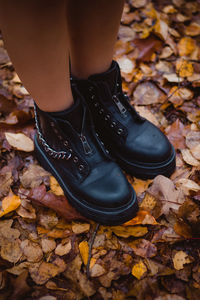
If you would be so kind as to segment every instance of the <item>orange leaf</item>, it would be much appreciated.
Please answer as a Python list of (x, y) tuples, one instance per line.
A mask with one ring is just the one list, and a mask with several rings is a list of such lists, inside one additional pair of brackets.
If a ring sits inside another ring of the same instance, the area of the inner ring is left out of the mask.
[(137, 215), (135, 216), (137, 217), (135, 217), (129, 221), (123, 224), (123, 226), (127, 226), (134, 225), (143, 224), (143, 225), (145, 224), (156, 225), (158, 224), (154, 217), (147, 211), (141, 210), (142, 211), (138, 211)]

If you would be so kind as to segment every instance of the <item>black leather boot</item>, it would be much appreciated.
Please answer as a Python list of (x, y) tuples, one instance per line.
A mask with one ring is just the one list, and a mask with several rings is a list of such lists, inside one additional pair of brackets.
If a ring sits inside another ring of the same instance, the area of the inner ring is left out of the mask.
[(138, 206), (135, 192), (119, 167), (111, 158), (95, 131), (88, 108), (83, 99), (80, 100), (80, 94), (76, 99), (82, 107), (83, 116), (82, 121), (81, 132), (77, 132), (69, 121), (52, 117), (51, 113), (47, 113), (40, 110), (35, 103), (35, 115), (37, 132), (35, 136), (35, 151), (38, 159), (42, 166), (53, 174), (58, 181), (70, 203), (84, 216), (102, 224), (115, 225), (123, 223), (133, 218), (138, 209)]
[(170, 176), (173, 172), (175, 168), (175, 150), (165, 135), (155, 126), (150, 122), (140, 116), (130, 104), (127, 96), (123, 92), (120, 71), (117, 62), (113, 61), (111, 67), (107, 72), (90, 76), (87, 80), (79, 80), (72, 77), (72, 84), (76, 85), (85, 98), (88, 104), (92, 114), (96, 129), (106, 146), (122, 168), (127, 172), (135, 176), (143, 179), (152, 178), (159, 174)]

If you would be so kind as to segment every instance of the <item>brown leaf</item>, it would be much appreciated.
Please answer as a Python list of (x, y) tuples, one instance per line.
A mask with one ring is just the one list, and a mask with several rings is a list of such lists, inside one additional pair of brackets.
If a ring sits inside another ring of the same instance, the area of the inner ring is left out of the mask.
[(48, 178), (50, 174), (40, 166), (38, 165), (30, 164), (27, 169), (23, 172), (23, 174), (20, 178), (20, 180), (24, 188), (33, 188), (37, 187), (47, 179), (45, 178)]
[(138, 84), (133, 94), (134, 98), (134, 104), (141, 105), (147, 105), (157, 103), (162, 103), (165, 101), (166, 97), (165, 95), (154, 83), (150, 82), (146, 81), (148, 82), (145, 82)]
[(149, 241), (145, 239), (138, 239), (138, 240), (128, 243), (128, 245), (132, 248), (134, 253), (139, 256), (146, 258), (149, 258), (155, 256), (157, 253), (157, 249), (155, 245), (154, 245)]
[(145, 39), (135, 39), (133, 42), (139, 51), (138, 61), (150, 61), (153, 53), (157, 52), (155, 51), (159, 51), (162, 49), (162, 45), (163, 45), (161, 41), (155, 37), (153, 36), (151, 36)]
[(28, 152), (32, 152), (34, 149), (34, 145), (32, 140), (24, 134), (22, 133), (17, 133), (5, 132), (5, 136), (7, 140), (10, 145), (18, 150)]
[(3, 113), (9, 113), (15, 110), (16, 109), (16, 105), (15, 101), (11, 100), (10, 100), (1, 94), (0, 95), (0, 111)]
[(9, 261), (10, 262), (17, 263), (21, 257), (22, 256), (22, 252), (20, 248), (20, 240), (18, 239), (11, 241), (4, 241), (4, 242), (1, 248), (1, 257), (4, 259)]
[(21, 248), (24, 254), (29, 262), (39, 262), (43, 257), (43, 253), (41, 248), (39, 244), (32, 242), (27, 239), (21, 242)]
[(54, 194), (50, 192), (45, 192), (45, 187), (40, 187), (33, 188), (31, 191), (28, 197), (32, 200), (39, 204), (46, 206), (54, 210), (60, 215), (62, 216), (69, 221), (76, 220), (86, 220), (86, 218), (80, 215), (69, 203), (65, 196), (57, 196)]
[(166, 132), (168, 138), (175, 148), (176, 149), (181, 149), (185, 148), (185, 139), (183, 135), (184, 124), (183, 126), (183, 124), (178, 118), (173, 124), (166, 128), (165, 132)]
[(0, 174), (0, 197), (7, 195), (10, 189), (11, 184), (13, 183), (12, 173), (13, 172), (9, 171), (4, 174)]

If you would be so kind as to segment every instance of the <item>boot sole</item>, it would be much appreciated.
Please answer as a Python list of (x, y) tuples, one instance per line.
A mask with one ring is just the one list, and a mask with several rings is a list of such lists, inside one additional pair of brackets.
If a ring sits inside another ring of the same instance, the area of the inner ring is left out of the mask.
[(83, 199), (75, 197), (71, 192), (69, 188), (65, 182), (61, 178), (56, 170), (48, 159), (43, 152), (37, 141), (37, 137), (35, 135), (34, 141), (35, 149), (34, 149), (36, 157), (42, 167), (52, 174), (56, 179), (62, 188), (67, 199), (73, 207), (83, 215), (88, 218), (93, 220), (99, 223), (107, 225), (118, 225), (123, 223), (133, 218), (136, 214), (138, 210), (138, 205), (136, 195), (133, 189), (133, 194), (131, 199), (128, 204), (120, 208), (108, 208), (104, 210), (101, 210), (91, 205), (85, 205), (86, 201)]
[(162, 175), (168, 177), (170, 177), (173, 172), (175, 171), (176, 165), (176, 153), (174, 148), (172, 145), (172, 154), (168, 160), (161, 163), (144, 163), (142, 164), (138, 162), (131, 163), (127, 161), (118, 154), (113, 154), (113, 155), (116, 159), (118, 163), (123, 170), (131, 175), (141, 179), (152, 179), (158, 175)]

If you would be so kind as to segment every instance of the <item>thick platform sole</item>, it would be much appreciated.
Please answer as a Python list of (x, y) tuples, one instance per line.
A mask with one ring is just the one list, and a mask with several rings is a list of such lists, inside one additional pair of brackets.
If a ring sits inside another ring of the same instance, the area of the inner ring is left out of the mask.
[(169, 160), (165, 161), (162, 163), (153, 163), (149, 164), (145, 163), (142, 164), (138, 162), (131, 163), (127, 161), (118, 154), (113, 154), (113, 155), (116, 159), (118, 163), (123, 170), (131, 175), (141, 179), (152, 179), (156, 177), (158, 175), (162, 175), (168, 177), (170, 177), (175, 170), (176, 166), (176, 153), (174, 148), (172, 145), (172, 154)]
[(87, 218), (99, 223), (106, 225), (118, 225), (123, 223), (133, 218), (136, 214), (138, 210), (138, 205), (136, 195), (134, 189), (133, 192), (132, 197), (128, 203), (124, 206), (119, 208), (106, 208), (104, 209), (95, 207), (89, 204), (87, 206), (85, 199), (81, 199), (74, 196), (71, 192), (69, 187), (66, 182), (63, 181), (58, 172), (49, 160), (38, 143), (36, 135), (34, 140), (35, 150), (35, 154), (37, 159), (43, 168), (50, 172), (57, 180), (62, 188), (67, 199), (73, 207), (75, 207), (81, 214)]

